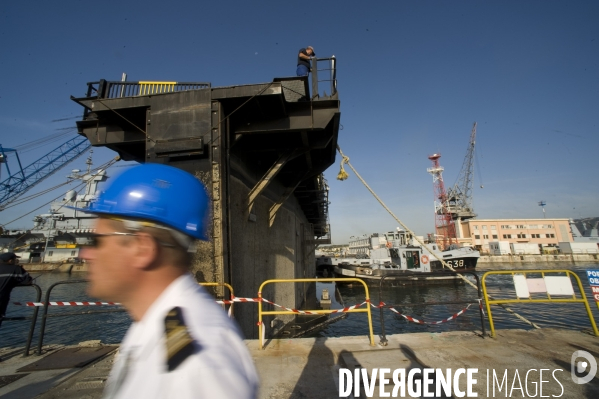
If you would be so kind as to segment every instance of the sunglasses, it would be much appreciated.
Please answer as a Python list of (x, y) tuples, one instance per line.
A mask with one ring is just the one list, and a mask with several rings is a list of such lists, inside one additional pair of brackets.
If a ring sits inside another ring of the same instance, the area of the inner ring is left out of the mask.
[(88, 239), (87, 243), (80, 245), (83, 247), (93, 248), (97, 248), (100, 244), (99, 239), (100, 237), (117, 236), (135, 236), (138, 234), (132, 233), (115, 232), (111, 233), (92, 233), (87, 237)]
[[(99, 239), (100, 237), (117, 236), (136, 236), (139, 234), (135, 233), (114, 232), (112, 233), (92, 233), (88, 236), (88, 240), (86, 244), (81, 244), (82, 247), (93, 248), (98, 248), (100, 244)], [(174, 247), (174, 245), (169, 243), (164, 242), (159, 240), (155, 240), (160, 244), (166, 247)]]

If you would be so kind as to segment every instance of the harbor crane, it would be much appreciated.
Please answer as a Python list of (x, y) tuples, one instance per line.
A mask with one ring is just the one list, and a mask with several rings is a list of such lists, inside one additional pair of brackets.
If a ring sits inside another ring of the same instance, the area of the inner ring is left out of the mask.
[(446, 191), (442, 175), (444, 168), (439, 163), (439, 159), (442, 154), (436, 153), (429, 156), (428, 159), (432, 161), (432, 168), (427, 168), (427, 172), (433, 176), (434, 194), (435, 198), (434, 207), (435, 219), (436, 237), (435, 241), (442, 250), (453, 244), (457, 244), (455, 224), (452, 219), (452, 215), (448, 207), (448, 195)]
[(473, 168), (474, 162), (476, 138), (476, 131), (477, 123), (474, 121), (468, 146), (461, 170), (454, 186), (450, 188), (447, 193), (447, 208), (458, 228), (458, 237), (462, 238), (461, 225), (461, 221), (473, 218), (477, 216), (473, 208), (473, 200), (472, 196), (474, 176)]
[[(10, 148), (5, 148), (0, 145), (0, 165), (4, 164), (8, 173), (8, 177), (0, 182), (0, 211), (17, 199), (33, 187), (82, 154), (91, 147), (86, 137), (78, 136), (67, 141), (24, 168), (22, 166), (17, 150)], [(18, 164), (18, 170), (12, 173), (8, 164), (7, 159), (9, 153), (14, 153), (16, 159)]]

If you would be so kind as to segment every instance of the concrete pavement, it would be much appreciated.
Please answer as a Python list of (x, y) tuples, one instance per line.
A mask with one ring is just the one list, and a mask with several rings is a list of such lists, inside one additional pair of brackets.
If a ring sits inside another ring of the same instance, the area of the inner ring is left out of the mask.
[[(570, 374), (572, 353), (579, 350), (587, 351), (595, 361), (599, 360), (599, 338), (579, 331), (556, 329), (536, 330), (497, 330), (497, 338), (484, 338), (473, 332), (415, 333), (388, 336), (388, 345), (370, 347), (367, 336), (335, 338), (307, 338), (274, 340), (268, 343), (265, 350), (260, 350), (258, 340), (246, 340), (261, 378), (260, 399), (294, 398), (339, 398), (339, 368), (366, 369), (369, 376), (376, 369), (405, 370), (406, 376), (413, 370), (416, 385), (421, 384), (420, 370), (430, 368), (451, 369), (451, 377), (459, 368), (479, 370), (473, 376), (476, 382), (471, 385), (478, 398), (503, 397), (550, 397), (573, 398), (599, 398), (599, 376), (598, 372), (589, 383), (580, 385), (573, 382)], [(1, 398), (99, 398), (114, 357), (114, 352), (82, 369), (65, 369), (33, 372), (1, 388), (0, 393)], [(35, 356), (24, 358), (18, 355), (6, 358), (0, 365), (0, 376), (16, 375), (16, 369), (39, 358)], [(466, 391), (466, 376), (462, 374), (458, 380), (459, 392)], [(385, 377), (391, 380), (384, 391), (392, 393), (394, 386), (391, 374)], [(420, 396), (410, 395), (406, 382), (404, 397), (424, 397), (422, 390)], [(377, 382), (373, 397), (380, 397), (380, 388)], [(452, 396), (439, 395), (430, 397), (458, 397), (452, 387)], [(361, 397), (366, 397), (364, 390)]]

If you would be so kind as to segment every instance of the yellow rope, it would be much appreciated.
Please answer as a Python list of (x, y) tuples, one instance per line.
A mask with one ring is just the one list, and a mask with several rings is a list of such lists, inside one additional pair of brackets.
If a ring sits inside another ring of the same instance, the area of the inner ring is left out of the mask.
[(345, 170), (344, 169), (344, 163), (350, 164), (349, 163), (349, 157), (343, 155), (340, 149), (337, 145), (337, 148), (342, 156), (342, 159), (340, 165), (340, 171), (338, 175), (337, 174), (337, 179), (341, 181), (346, 180), (349, 176)]
[[(441, 258), (430, 248), (416, 236), (416, 234), (403, 223), (386, 205), (370, 187), (366, 182), (359, 174), (351, 164), (348, 158), (342, 151), (338, 144), (337, 149), (342, 158), (341, 165), (341, 170), (337, 178), (340, 180), (344, 180), (349, 177), (343, 168), (343, 163), (347, 164), (350, 168), (370, 192), (385, 209), (404, 229), (407, 232), (423, 247), (429, 251), (444, 267), (449, 269), (457, 274), (464, 281), (474, 288), (478, 290), (478, 287), (464, 276), (456, 271), (453, 267), (448, 264)], [(535, 328), (540, 329), (540, 327), (512, 310), (503, 304), (498, 304), (504, 309), (518, 318)], [(340, 178), (343, 172), (345, 174), (345, 178)], [(493, 298), (490, 295), (489, 298)]]

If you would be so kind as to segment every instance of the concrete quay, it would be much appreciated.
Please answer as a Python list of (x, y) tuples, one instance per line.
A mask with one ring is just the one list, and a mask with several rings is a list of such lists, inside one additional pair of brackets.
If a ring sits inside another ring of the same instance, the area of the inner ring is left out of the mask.
[(485, 266), (491, 264), (535, 263), (546, 264), (565, 262), (575, 263), (578, 262), (592, 262), (596, 263), (599, 259), (599, 255), (595, 254), (517, 254), (515, 255), (481, 255), (478, 261), (478, 265), (485, 264)]
[[(49, 345), (44, 347), (41, 356), (34, 354), (23, 358), (23, 348), (0, 348), (0, 399), (56, 398), (72, 399), (79, 398), (101, 398), (104, 385), (113, 363), (117, 347), (101, 345), (98, 341), (91, 344), (83, 343), (77, 346)], [(75, 352), (69, 360), (64, 356), (48, 363), (56, 368), (45, 369), (42, 365), (39, 370), (17, 371), (22, 368), (33, 365), (37, 362), (49, 360), (51, 355), (59, 355), (68, 351), (74, 352), (78, 350), (85, 351), (103, 350), (109, 352), (81, 368), (72, 365), (82, 362)], [(66, 363), (71, 363), (71, 367), (66, 367)], [(65, 367), (61, 367), (60, 363), (65, 363)]]
[[(519, 390), (517, 381), (510, 397), (534, 397), (535, 382), (538, 390), (540, 378), (539, 369), (549, 369), (543, 373), (543, 396), (569, 398), (599, 398), (599, 373), (588, 384), (580, 385), (573, 383), (570, 374), (572, 353), (580, 349), (588, 352), (599, 361), (599, 338), (581, 332), (556, 329), (536, 330), (497, 330), (497, 338), (484, 338), (472, 332), (417, 333), (388, 336), (389, 344), (385, 347), (370, 347), (367, 336), (357, 337), (280, 340), (270, 342), (264, 350), (260, 350), (256, 341), (248, 342), (261, 377), (261, 387), (260, 398), (339, 398), (338, 386), (339, 368), (366, 368), (371, 376), (374, 368), (402, 369), (425, 368), (452, 369), (452, 374), (459, 368), (479, 368), (473, 390), (480, 398), (509, 396), (517, 370), (524, 391)], [(507, 369), (507, 382), (500, 393), (496, 385), (494, 396), (492, 391), (493, 369), (501, 382)], [(465, 392), (466, 382), (464, 376), (459, 380), (460, 390)], [(532, 369), (537, 370), (529, 373), (527, 395), (525, 385), (526, 372)], [(391, 393), (395, 384), (391, 381), (386, 391)], [(489, 392), (487, 394), (487, 369), (490, 376)], [(372, 397), (380, 398), (378, 385)], [(556, 369), (555, 375), (560, 384), (551, 375)], [(431, 397), (449, 397), (443, 395)]]
[[(559, 329), (535, 330), (497, 330), (497, 338), (483, 338), (475, 332), (418, 333), (391, 335), (387, 346), (370, 346), (368, 337), (316, 338), (270, 340), (262, 351), (258, 340), (246, 340), (260, 375), (261, 383), (259, 399), (339, 398), (339, 368), (365, 368), (371, 376), (374, 369), (389, 368), (392, 372), (397, 369), (406, 369), (406, 375), (413, 369), (436, 368), (451, 369), (452, 377), (457, 369), (478, 368), (472, 390), (479, 398), (504, 397), (535, 397), (599, 398), (599, 372), (589, 383), (580, 385), (573, 382), (571, 376), (571, 361), (573, 352), (581, 350), (588, 352), (595, 361), (599, 360), (599, 339), (585, 332)], [(0, 397), (5, 399), (20, 398), (99, 398), (114, 357), (113, 351), (85, 367), (31, 372), (24, 377), (0, 388)], [(18, 374), (17, 369), (40, 359), (36, 356), (24, 357), (0, 353), (4, 360), (0, 365), (0, 377)], [(466, 377), (462, 374), (458, 381), (459, 390), (466, 392)], [(391, 375), (386, 374), (390, 381), (385, 391), (391, 393), (394, 386)], [(378, 384), (372, 397), (381, 397)], [(62, 348), (50, 348), (47, 354), (53, 353)], [(497, 377), (493, 394), (493, 371)], [(499, 385), (505, 376), (506, 380), (500, 390)], [(487, 369), (490, 381), (487, 387)], [(406, 397), (425, 397), (410, 396), (406, 389)], [(443, 395), (433, 397), (456, 397)]]
[(38, 263), (28, 264), (26, 263), (21, 265), (30, 273), (35, 272), (58, 272), (63, 273), (84, 272), (88, 272), (88, 265), (85, 263)]

